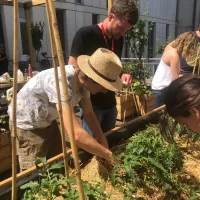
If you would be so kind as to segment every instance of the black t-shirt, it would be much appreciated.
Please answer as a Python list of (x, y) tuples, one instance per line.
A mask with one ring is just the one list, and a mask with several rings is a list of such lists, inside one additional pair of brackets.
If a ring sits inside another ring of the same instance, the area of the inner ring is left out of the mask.
[(8, 72), (8, 60), (9, 59), (5, 58), (6, 56), (6, 54), (4, 53), (0, 53), (0, 59), (4, 58), (6, 59), (4, 59), (1, 61), (0, 62), (0, 75), (4, 74), (4, 73)]
[[(183, 74), (189, 74), (193, 72), (193, 66), (188, 65), (185, 59), (186, 58), (184, 58), (180, 56), (180, 69), (181, 69)], [(200, 37), (199, 37), (196, 35), (198, 39), (198, 42), (200, 42)], [(196, 67), (196, 72), (195, 72), (196, 74), (198, 69)], [(195, 31), (194, 33), (196, 33)]]
[[(112, 45), (112, 39), (107, 38), (108, 46), (105, 42), (102, 32), (99, 26), (97, 25), (90, 25), (92, 26), (88, 26), (80, 28), (77, 32), (73, 40), (70, 56), (77, 57), (80, 55), (92, 55), (98, 48), (109, 48), (111, 51)], [(94, 95), (91, 94), (91, 98), (92, 104), (95, 108), (96, 107), (103, 109), (108, 109), (116, 105), (115, 94), (114, 92), (110, 91), (106, 92), (108, 93), (98, 93)], [(118, 55), (119, 59), (121, 56), (123, 45), (123, 38), (119, 38), (121, 39), (114, 40), (114, 52)]]

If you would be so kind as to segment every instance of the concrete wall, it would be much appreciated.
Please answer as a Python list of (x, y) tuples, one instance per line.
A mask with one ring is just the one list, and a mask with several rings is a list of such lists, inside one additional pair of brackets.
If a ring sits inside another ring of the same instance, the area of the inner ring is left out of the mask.
[[(171, 38), (174, 39), (176, 35), (182, 32), (189, 30), (193, 27), (193, 21), (195, 24), (196, 29), (200, 19), (200, 1), (196, 0), (197, 3), (196, 8), (196, 14), (194, 19), (191, 17), (194, 10), (194, 4), (195, 0), (139, 0), (140, 5), (139, 9), (141, 17), (143, 17), (146, 9), (148, 10), (148, 21), (155, 22), (155, 48), (159, 45), (165, 42), (166, 38), (166, 29), (168, 26), (168, 33)], [(77, 4), (75, 0), (61, 0), (56, 2), (55, 3), (55, 8), (64, 10), (63, 15), (64, 21), (65, 43), (65, 53), (67, 57), (69, 55), (73, 38), (76, 32), (80, 27), (90, 25), (92, 24), (92, 14), (99, 14), (99, 22), (105, 19), (107, 15), (107, 0), (82, 0), (83, 4)], [(13, 54), (12, 50), (13, 44), (13, 11), (12, 7), (6, 6), (1, 6), (2, 20), (4, 30), (4, 34), (6, 45), (7, 54), (11, 59)], [(45, 22), (44, 37), (42, 42), (43, 46), (41, 51), (47, 52), (47, 56), (51, 56), (51, 50), (50, 46), (49, 37), (48, 23), (46, 15), (45, 6), (38, 6), (31, 9), (31, 18), (34, 23), (40, 21)], [(19, 34), (19, 56), (22, 56), (21, 34)], [(177, 6), (178, 4), (178, 12), (176, 15)]]
[[(140, 0), (139, 8), (141, 17), (144, 17), (146, 14), (148, 17), (148, 22), (154, 22), (155, 24), (155, 28), (154, 49), (156, 49), (159, 45), (164, 44), (167, 38), (166, 31), (167, 25), (168, 27), (168, 36), (172, 39), (176, 38), (175, 37), (176, 17), (176, 10), (177, 0)], [(157, 55), (158, 57), (161, 55)]]
[(189, 0), (191, 1), (185, 0), (178, 0), (177, 18), (177, 24), (176, 31), (176, 35), (178, 35), (184, 32), (189, 31), (193, 31), (197, 29), (200, 23), (200, 1), (198, 0)]
[[(76, 31), (80, 28), (84, 26), (91, 25), (92, 23), (92, 14), (98, 14), (99, 16), (99, 20), (104, 20), (107, 14), (106, 1), (107, 0), (84, 0), (84, 5), (76, 4), (73, 3), (76, 1), (66, 1), (67, 3), (56, 2), (55, 4), (55, 8), (65, 10), (64, 15), (64, 20), (65, 42), (65, 54), (67, 57), (69, 56), (73, 38), (74, 38)], [(38, 7), (34, 7), (32, 10), (32, 18), (33, 22), (42, 21), (46, 22), (45, 23), (45, 29), (43, 43), (43, 51), (47, 52), (47, 56), (51, 56), (51, 52), (49, 40), (48, 22), (47, 21), (45, 12), (45, 8), (44, 6), (40, 6)]]
[[(92, 24), (92, 14), (98, 14), (100, 21), (106, 18), (107, 13), (106, 0), (82, 0), (83, 4), (76, 4), (74, 0), (66, 0), (65, 3), (61, 2), (55, 2), (55, 8), (64, 10), (63, 19), (64, 17), (65, 47), (65, 53), (67, 57), (69, 55), (73, 38), (76, 32), (80, 27), (90, 25)], [(2, 21), (4, 34), (6, 53), (11, 60), (13, 56), (13, 7), (9, 6), (0, 6), (1, 11)], [(39, 21), (44, 22), (44, 32), (41, 52), (47, 52), (47, 56), (51, 56), (51, 51), (49, 38), (49, 34), (48, 19), (47, 21), (45, 6), (44, 5), (40, 6), (34, 7), (31, 10), (31, 21), (34, 23)], [(19, 27), (19, 58), (23, 54), (22, 49), (20, 26)], [(24, 2), (27, 0), (23, 0), (19, 2)]]

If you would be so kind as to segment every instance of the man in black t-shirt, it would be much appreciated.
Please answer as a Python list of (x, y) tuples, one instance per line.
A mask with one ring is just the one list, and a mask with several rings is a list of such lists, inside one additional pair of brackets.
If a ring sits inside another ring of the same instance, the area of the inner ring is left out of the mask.
[(0, 75), (4, 74), (4, 73), (8, 72), (8, 59), (5, 52), (5, 48), (3, 43), (0, 43)]
[[(73, 40), (70, 57), (68, 64), (77, 64), (76, 58), (80, 55), (90, 55), (97, 49), (101, 47), (106, 48), (111, 50), (117, 54), (120, 59), (123, 47), (123, 38), (125, 35), (126, 31), (130, 30), (134, 24), (136, 24), (138, 20), (138, 10), (133, 0), (115, 0), (108, 16), (104, 21), (98, 24), (80, 28), (77, 32)], [(104, 132), (114, 128), (116, 120), (117, 113), (116, 106), (115, 93), (110, 91), (106, 93), (99, 93), (91, 96), (91, 100), (94, 112), (99, 121), (103, 131)], [(122, 74), (121, 78), (123, 85), (128, 86), (131, 82), (131, 76), (128, 74)], [(87, 126), (86, 122), (84, 120), (84, 113), (83, 113), (82, 127), (96, 138), (98, 138)], [(91, 118), (96, 116), (91, 113)]]

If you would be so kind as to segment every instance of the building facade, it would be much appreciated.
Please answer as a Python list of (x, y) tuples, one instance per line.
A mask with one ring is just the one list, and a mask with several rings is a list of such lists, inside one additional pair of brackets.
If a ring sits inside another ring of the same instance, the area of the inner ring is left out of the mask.
[[(146, 25), (146, 30), (147, 32), (149, 27), (153, 22), (152, 31), (149, 31), (149, 45), (145, 57), (151, 57), (155, 56), (155, 50), (159, 45), (164, 43), (167, 38), (174, 39), (179, 34), (185, 31), (196, 29), (199, 23), (199, 19), (200, 1), (192, 0), (142, 0), (138, 0), (139, 5), (140, 17), (143, 17), (148, 9), (148, 21)], [(76, 32), (80, 27), (97, 23), (103, 20), (107, 15), (107, 10), (108, 4), (107, 0), (60, 0), (55, 2), (56, 13), (57, 17), (60, 36), (66, 63), (69, 55), (73, 38)], [(13, 55), (13, 7), (9, 6), (0, 6), (0, 13), (1, 19), (0, 26), (3, 34), (0, 35), (5, 44), (7, 56), (12, 59)], [(46, 52), (49, 58), (51, 55), (51, 51), (49, 39), (48, 21), (46, 15), (45, 5), (34, 7), (31, 10), (31, 19), (33, 23), (39, 22), (44, 23), (44, 31), (42, 43), (42, 48), (40, 52)], [(19, 20), (20, 24), (19, 29), (19, 57), (24, 54), (28, 54), (28, 47), (25, 30), (25, 14), (23, 9), (19, 7)], [(126, 57), (125, 52), (122, 57)], [(161, 55), (157, 55), (158, 58)]]

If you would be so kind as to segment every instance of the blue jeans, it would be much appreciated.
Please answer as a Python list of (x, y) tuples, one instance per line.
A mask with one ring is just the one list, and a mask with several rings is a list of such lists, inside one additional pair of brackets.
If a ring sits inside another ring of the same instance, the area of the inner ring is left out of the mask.
[(162, 89), (164, 90), (153, 90), (154, 94), (155, 94), (156, 108), (160, 107), (160, 106), (164, 105), (164, 101), (165, 93), (167, 88)]
[[(93, 110), (96, 115), (97, 118), (104, 133), (110, 130), (115, 127), (116, 119), (117, 115), (117, 111), (116, 106), (111, 107), (113, 108), (107, 109), (102, 109), (95, 107), (93, 107)], [(91, 136), (95, 136), (94, 135), (83, 118), (83, 111), (80, 107), (80, 112), (82, 120), (82, 128), (88, 132)]]

